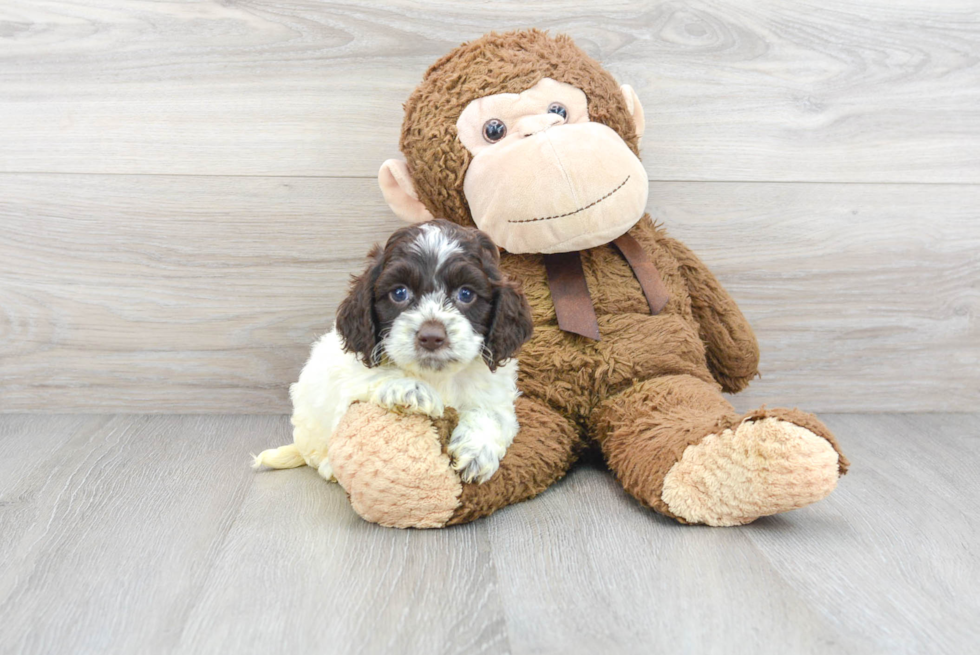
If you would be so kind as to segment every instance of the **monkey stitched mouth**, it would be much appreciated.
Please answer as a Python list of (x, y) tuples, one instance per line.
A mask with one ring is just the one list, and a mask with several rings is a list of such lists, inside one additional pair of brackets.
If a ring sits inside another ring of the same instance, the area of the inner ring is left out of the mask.
[(526, 223), (550, 220), (561, 218), (576, 214), (588, 209), (600, 203), (614, 194), (626, 184), (630, 178), (628, 174), (624, 181), (615, 188), (603, 196), (589, 204), (573, 211), (558, 215), (528, 219), (514, 220), (509, 220), (508, 223)]

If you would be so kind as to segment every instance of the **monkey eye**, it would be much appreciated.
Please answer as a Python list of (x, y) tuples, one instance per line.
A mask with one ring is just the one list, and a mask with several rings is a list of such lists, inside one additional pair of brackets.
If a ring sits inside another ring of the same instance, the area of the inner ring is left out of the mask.
[(461, 304), (465, 305), (470, 304), (474, 300), (476, 295), (474, 291), (467, 287), (461, 287), (456, 294), (456, 298)]
[(410, 291), (403, 285), (392, 289), (389, 293), (389, 297), (395, 304), (402, 304), (408, 301), (410, 297)]
[(483, 135), (486, 141), (493, 143), (503, 139), (507, 131), (506, 125), (500, 120), (495, 118), (487, 121), (483, 127)]
[(559, 115), (563, 120), (567, 119), (567, 111), (564, 105), (560, 103), (555, 102), (548, 106), (548, 113), (553, 113)]

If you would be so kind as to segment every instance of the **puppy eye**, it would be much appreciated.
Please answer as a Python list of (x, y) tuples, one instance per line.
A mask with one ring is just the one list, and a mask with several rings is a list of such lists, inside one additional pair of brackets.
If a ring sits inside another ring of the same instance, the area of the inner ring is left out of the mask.
[(467, 287), (461, 287), (456, 294), (456, 298), (460, 303), (465, 305), (472, 303), (476, 296), (475, 292), (471, 289)]
[(548, 113), (553, 113), (559, 115), (563, 119), (567, 119), (567, 111), (564, 105), (556, 102), (549, 105), (548, 109)]
[(500, 120), (495, 118), (489, 120), (484, 124), (483, 131), (483, 135), (486, 141), (493, 143), (503, 139), (507, 131), (506, 125)]
[(398, 286), (389, 292), (389, 297), (394, 303), (399, 304), (406, 302), (410, 296), (410, 292), (406, 286)]

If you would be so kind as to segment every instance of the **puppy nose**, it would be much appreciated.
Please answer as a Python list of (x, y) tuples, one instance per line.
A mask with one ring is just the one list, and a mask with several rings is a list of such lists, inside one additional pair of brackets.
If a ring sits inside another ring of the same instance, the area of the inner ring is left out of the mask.
[(434, 351), (444, 346), (447, 339), (445, 328), (442, 323), (430, 320), (422, 324), (417, 334), (417, 344), (428, 351)]

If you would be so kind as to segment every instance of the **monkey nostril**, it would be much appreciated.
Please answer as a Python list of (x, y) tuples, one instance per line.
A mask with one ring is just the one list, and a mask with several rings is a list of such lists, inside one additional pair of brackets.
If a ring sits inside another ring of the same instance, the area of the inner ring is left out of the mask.
[(418, 331), (416, 340), (418, 345), (422, 348), (429, 351), (435, 351), (441, 348), (446, 344), (447, 336), (444, 325), (436, 321), (425, 321)]

